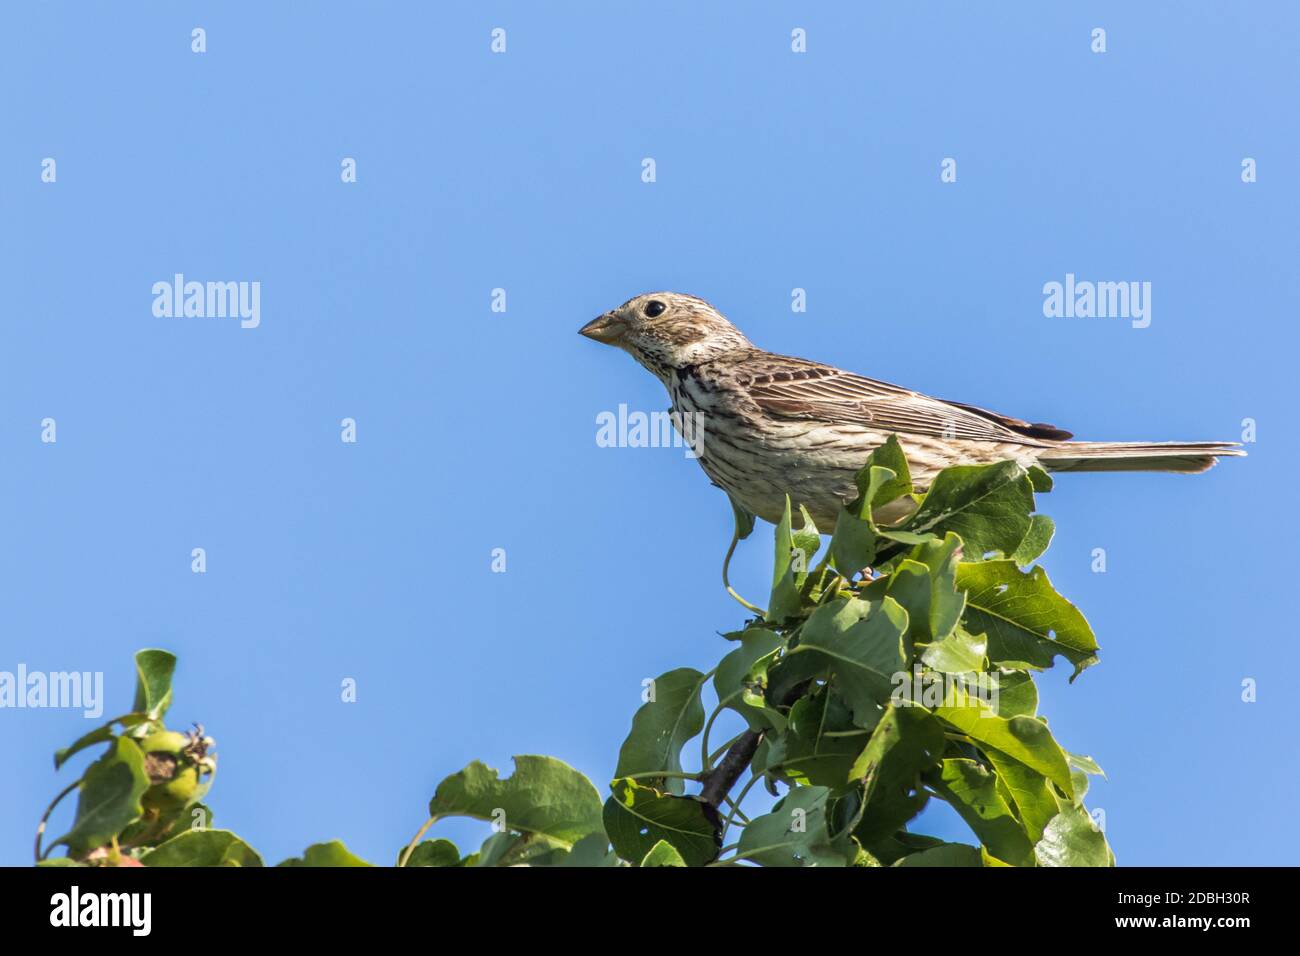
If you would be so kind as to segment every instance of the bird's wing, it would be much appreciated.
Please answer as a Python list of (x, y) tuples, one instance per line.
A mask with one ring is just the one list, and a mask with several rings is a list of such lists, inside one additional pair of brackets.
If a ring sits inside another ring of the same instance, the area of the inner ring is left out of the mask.
[(1028, 422), (969, 405), (941, 400), (897, 386), (805, 360), (774, 356), (746, 364), (739, 375), (740, 383), (763, 411), (778, 417), (856, 424), (882, 431), (931, 435), (940, 437), (1033, 444), (1068, 440), (1072, 434), (1050, 425)]

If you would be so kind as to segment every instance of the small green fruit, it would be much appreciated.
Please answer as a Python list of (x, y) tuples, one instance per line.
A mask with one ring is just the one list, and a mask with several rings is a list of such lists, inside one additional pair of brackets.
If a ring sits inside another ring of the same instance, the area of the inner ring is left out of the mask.
[(199, 785), (199, 775), (197, 767), (191, 764), (181, 766), (177, 769), (174, 777), (168, 781), (154, 785), (145, 793), (142, 802), (147, 806), (157, 807), (161, 811), (172, 810), (183, 806), (194, 798)]
[(163, 753), (177, 755), (181, 754), (190, 744), (190, 737), (186, 734), (174, 731), (163, 730), (155, 732), (144, 738), (140, 743), (141, 748), (146, 754), (155, 753)]
[(145, 754), (145, 766), (151, 785), (142, 798), (143, 807), (163, 814), (179, 809), (201, 796), (199, 789), (203, 773), (210, 773), (213, 758), (207, 756), (208, 741), (197, 734), (185, 734), (173, 731), (161, 730), (147, 736), (139, 743)]

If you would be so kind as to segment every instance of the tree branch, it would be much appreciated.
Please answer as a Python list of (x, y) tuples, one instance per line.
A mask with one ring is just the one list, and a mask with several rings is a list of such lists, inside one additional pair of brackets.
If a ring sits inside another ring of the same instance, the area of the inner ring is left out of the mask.
[(712, 807), (717, 809), (751, 761), (762, 736), (760, 731), (748, 730), (740, 735), (728, 749), (721, 761), (704, 777), (700, 799)]
[[(702, 777), (701, 800), (716, 810), (752, 760), (763, 735), (762, 731), (747, 730), (738, 737), (728, 749), (721, 761), (710, 771)], [(811, 682), (803, 681), (788, 690), (778, 706), (789, 707), (802, 697)]]

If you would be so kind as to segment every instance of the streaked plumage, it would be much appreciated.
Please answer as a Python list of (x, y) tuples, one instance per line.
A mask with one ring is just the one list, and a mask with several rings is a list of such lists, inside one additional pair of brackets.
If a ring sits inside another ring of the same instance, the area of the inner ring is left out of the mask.
[(1120, 443), (1070, 441), (1070, 433), (1050, 425), (1028, 422), (961, 403), (946, 401), (811, 361), (769, 353), (758, 348), (705, 301), (691, 296), (661, 291), (638, 296), (584, 326), (581, 334), (626, 350), (666, 385), (675, 413), (702, 415), (703, 433), (699, 462), (709, 477), (745, 507), (771, 522), (779, 519), (787, 491), (795, 502), (805, 504), (821, 529), (832, 528), (840, 505), (856, 496), (854, 477), (872, 450), (895, 432), (906, 454), (915, 484), (923, 490), (945, 466), (1010, 459), (1056, 471), (1159, 471), (1193, 473), (1209, 469), (1219, 456), (1245, 454), (1231, 442)]

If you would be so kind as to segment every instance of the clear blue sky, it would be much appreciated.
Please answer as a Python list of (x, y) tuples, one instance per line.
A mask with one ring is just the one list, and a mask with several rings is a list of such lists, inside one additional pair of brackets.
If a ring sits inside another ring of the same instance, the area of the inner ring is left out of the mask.
[[(321, 839), (342, 838), (360, 854), (387, 863), (421, 823), (435, 783), (476, 757), (508, 771), (511, 753), (554, 753), (606, 785), (645, 679), (675, 666), (713, 667), (743, 616), (717, 581), (732, 518), (724, 497), (679, 450), (597, 448), (595, 415), (606, 409), (665, 409), (663, 389), (627, 357), (574, 334), (591, 317), (644, 290), (673, 289), (709, 298), (760, 344), (1104, 439), (1238, 439), (1244, 417), (1259, 423), (1251, 454), (1202, 476), (1066, 475), (1041, 503), (1060, 529), (1045, 564), (1055, 584), (1091, 618), (1103, 661), (1069, 687), (1062, 667), (1043, 678), (1044, 710), (1066, 748), (1094, 755), (1110, 774), (1091, 794), (1122, 864), (1293, 863), (1300, 837), (1290, 661), (1297, 510), (1285, 503), (1296, 481), (1297, 221), (1296, 70), (1300, 12), (1289, 3), (1092, 3), (744, 4), (316, 3), (7, 3), (0, 15), (0, 263), (5, 301), (0, 358), (0, 669), (104, 671), (109, 712), (130, 707), (132, 652), (159, 645), (180, 654), (175, 721), (202, 720), (219, 743), (215, 815), (275, 861)], [(0, 711), (0, 863), (26, 863), (39, 812), (71, 774), (53, 772), (50, 753), (91, 726), (68, 710)], [(151, 286), (180, 272), (193, 279), (261, 282), (261, 323), (153, 316)], [(1152, 282), (1152, 323), (1044, 317), (1042, 286), (1065, 278)], [(771, 553), (766, 525), (734, 566), (740, 590), (761, 595)], [(438, 827), (476, 846), (485, 825)], [(935, 813), (932, 830), (956, 838), (963, 828)], [(356, 678), (359, 702), (340, 703), (340, 681)], [(358, 443), (340, 442), (341, 418), (358, 421)], [(489, 52), (492, 28), (507, 29), (507, 53)], [(190, 573), (193, 547), (207, 549), (207, 574)], [(356, 158), (358, 183), (340, 182), (342, 158)], [(807, 54), (790, 52), (793, 27), (807, 29)], [(958, 160), (957, 183), (939, 182), (944, 157)], [(1107, 29), (1107, 53), (1090, 52), (1092, 28)], [(790, 312), (792, 288), (807, 289), (807, 313)], [(1258, 183), (1241, 182), (1242, 158), (1257, 159)], [(1240, 701), (1242, 679), (1258, 680), (1258, 703)], [(40, 442), (43, 418), (57, 419), (57, 444)], [(207, 29), (207, 53), (191, 53), (193, 27)], [(657, 183), (641, 183), (642, 158), (657, 160)], [(490, 572), (495, 547), (507, 549), (507, 573)], [(1089, 570), (1096, 547), (1107, 549), (1107, 574)], [(507, 313), (489, 310), (495, 287), (507, 290)], [(43, 158), (57, 160), (57, 182), (41, 183)]]

